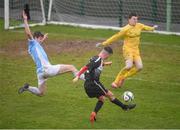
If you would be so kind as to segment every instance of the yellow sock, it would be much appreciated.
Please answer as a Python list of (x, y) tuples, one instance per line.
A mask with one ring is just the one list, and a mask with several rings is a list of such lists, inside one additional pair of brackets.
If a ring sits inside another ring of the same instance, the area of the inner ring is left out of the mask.
[(124, 77), (125, 78), (129, 77), (137, 73), (138, 71), (138, 70), (135, 66), (133, 67), (128, 71)]
[(126, 76), (128, 72), (128, 69), (127, 71), (124, 67), (118, 74), (116, 77), (115, 81), (113, 81), (117, 84), (118, 84), (120, 80)]

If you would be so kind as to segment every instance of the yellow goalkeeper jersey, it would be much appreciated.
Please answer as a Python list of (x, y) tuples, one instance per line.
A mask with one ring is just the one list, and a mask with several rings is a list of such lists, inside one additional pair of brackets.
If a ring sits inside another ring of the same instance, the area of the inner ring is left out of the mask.
[(134, 26), (132, 26), (128, 24), (122, 28), (122, 30), (111, 37), (102, 43), (102, 45), (107, 45), (111, 44), (116, 41), (122, 38), (123, 40), (124, 38), (124, 41), (123, 48), (132, 49), (138, 49), (140, 43), (140, 39), (141, 31), (153, 31), (154, 29), (154, 27), (147, 26), (143, 24), (139, 23), (138, 23)]

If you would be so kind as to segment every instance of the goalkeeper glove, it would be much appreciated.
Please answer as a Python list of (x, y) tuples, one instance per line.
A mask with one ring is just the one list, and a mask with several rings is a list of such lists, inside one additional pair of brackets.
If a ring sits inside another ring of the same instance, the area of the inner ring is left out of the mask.
[(158, 25), (156, 25), (152, 26), (156, 29), (158, 28)]
[(101, 43), (97, 43), (96, 46), (97, 47), (101, 47), (103, 45)]

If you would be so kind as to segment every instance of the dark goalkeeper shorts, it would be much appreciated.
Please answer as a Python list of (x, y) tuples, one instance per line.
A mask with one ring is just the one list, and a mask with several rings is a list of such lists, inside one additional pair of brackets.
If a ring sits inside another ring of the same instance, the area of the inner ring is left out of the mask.
[(106, 94), (108, 90), (98, 81), (94, 81), (96, 80), (92, 81), (85, 81), (84, 86), (86, 93), (90, 98), (92, 98), (96, 97), (97, 98), (101, 96)]

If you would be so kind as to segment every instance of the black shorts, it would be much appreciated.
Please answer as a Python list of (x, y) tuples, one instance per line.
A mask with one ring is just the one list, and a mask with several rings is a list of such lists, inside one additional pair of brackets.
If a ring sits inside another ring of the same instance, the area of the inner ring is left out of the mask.
[(106, 94), (108, 90), (98, 81), (94, 81), (96, 80), (92, 81), (85, 81), (84, 86), (85, 90), (87, 95), (91, 98), (97, 97), (97, 98), (101, 96)]

